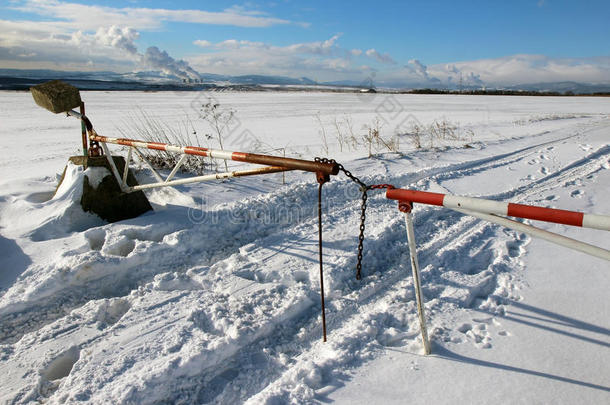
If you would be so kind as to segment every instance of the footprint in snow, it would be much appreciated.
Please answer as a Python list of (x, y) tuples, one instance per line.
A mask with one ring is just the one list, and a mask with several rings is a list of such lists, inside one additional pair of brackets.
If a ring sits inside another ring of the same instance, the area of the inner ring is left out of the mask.
[(43, 398), (49, 398), (59, 387), (62, 380), (70, 374), (74, 365), (80, 358), (80, 349), (76, 346), (72, 346), (72, 347), (56, 355), (46, 366), (41, 372), (42, 380), (40, 384), (39, 391)]
[(492, 347), (490, 334), (488, 330), (488, 324), (485, 322), (480, 322), (474, 325), (469, 323), (465, 323), (458, 327), (458, 331), (464, 334), (468, 340), (472, 341), (477, 348), (487, 349)]
[(549, 173), (549, 169), (547, 167), (543, 166), (539, 170), (541, 174), (545, 175)]
[(106, 231), (103, 229), (89, 229), (84, 235), (88, 242), (91, 249), (97, 251), (101, 250), (106, 240)]
[(571, 197), (576, 198), (581, 198), (583, 196), (584, 192), (582, 190), (578, 189), (573, 191), (572, 190)]
[(136, 244), (134, 240), (127, 237), (122, 234), (118, 239), (110, 243), (105, 244), (103, 248), (103, 253), (106, 254), (116, 256), (126, 257), (134, 251)]

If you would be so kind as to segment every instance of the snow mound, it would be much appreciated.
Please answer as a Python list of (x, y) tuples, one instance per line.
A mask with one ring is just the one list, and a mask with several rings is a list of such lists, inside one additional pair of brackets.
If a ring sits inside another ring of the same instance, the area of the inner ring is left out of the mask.
[(21, 221), (21, 226), (26, 229), (32, 229), (25, 234), (35, 241), (42, 241), (64, 237), (75, 232), (80, 232), (106, 223), (95, 215), (83, 211), (80, 205), (83, 189), (83, 180), (86, 175), (95, 184), (99, 184), (108, 171), (104, 168), (91, 167), (84, 171), (82, 166), (74, 165), (70, 161), (66, 167), (64, 177), (53, 198), (41, 204), (33, 204), (20, 207), (27, 212), (27, 219)]

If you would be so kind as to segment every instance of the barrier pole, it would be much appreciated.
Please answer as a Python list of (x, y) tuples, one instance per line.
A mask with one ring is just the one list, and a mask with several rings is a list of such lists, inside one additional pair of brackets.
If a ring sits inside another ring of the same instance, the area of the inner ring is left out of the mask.
[(496, 215), (482, 213), (464, 209), (454, 209), (452, 210), (465, 214), (515, 230), (556, 244), (565, 247), (591, 255), (600, 258), (610, 261), (610, 251), (590, 244), (557, 234), (529, 225), (506, 218)]
[(131, 162), (133, 147), (129, 147), (127, 158), (125, 162), (125, 165), (123, 173), (122, 182), (126, 187), (127, 185), (127, 181), (129, 169), (130, 162)]
[[(88, 148), (87, 131), (86, 127), (85, 122), (81, 120), (81, 126), (83, 154), (84, 156), (88, 156)], [(80, 112), (81, 116), (85, 116), (85, 106), (84, 102), (81, 101), (80, 108)]]
[(124, 192), (130, 192), (140, 190), (188, 184), (198, 182), (218, 180), (236, 177), (240, 177), (276, 173), (291, 170), (284, 167), (278, 167), (271, 166), (267, 167), (262, 167), (254, 169), (219, 173), (186, 178), (182, 179), (167, 181), (161, 180), (163, 181), (157, 183), (143, 184), (125, 188)]
[(555, 223), (566, 225), (610, 231), (610, 216), (594, 214), (543, 207), (490, 200), (485, 199), (405, 189), (388, 189), (385, 196), (389, 199), (440, 206), (452, 209), (464, 209), (482, 213), (509, 216)]
[[(162, 151), (214, 158), (218, 159), (257, 164), (269, 166), (278, 166), (294, 170), (299, 170), (330, 175), (336, 175), (339, 171), (339, 165), (335, 163), (326, 163), (290, 158), (242, 152), (236, 152), (198, 147), (173, 145), (157, 142), (149, 142), (124, 138), (114, 138), (101, 136), (91, 129), (89, 140), (103, 143), (108, 143)], [(80, 114), (70, 110), (69, 115), (80, 117)]]
[(418, 260), (417, 255), (415, 237), (411, 211), (412, 209), (412, 204), (400, 202), (399, 207), (400, 211), (405, 214), (405, 222), (407, 234), (409, 251), (416, 298), (417, 309), (424, 352), (425, 356), (431, 354), (429, 339), (427, 331), (423, 301), (424, 301), (423, 294), (421, 290), (421, 285)]

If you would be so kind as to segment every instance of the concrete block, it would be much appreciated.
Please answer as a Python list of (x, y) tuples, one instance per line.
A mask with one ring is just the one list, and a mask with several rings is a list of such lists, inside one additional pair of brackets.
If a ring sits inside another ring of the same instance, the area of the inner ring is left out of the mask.
[(36, 103), (40, 106), (54, 113), (59, 113), (68, 111), (81, 106), (81, 100), (79, 90), (75, 87), (58, 80), (54, 80), (30, 88), (30, 91)]

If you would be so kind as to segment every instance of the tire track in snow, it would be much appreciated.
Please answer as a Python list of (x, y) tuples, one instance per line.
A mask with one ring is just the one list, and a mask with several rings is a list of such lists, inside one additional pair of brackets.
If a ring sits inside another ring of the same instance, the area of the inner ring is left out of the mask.
[[(337, 274), (336, 283), (344, 288), (330, 299), (329, 322), (331, 333), (331, 356), (316, 364), (318, 353), (328, 351), (319, 342), (318, 308), (303, 309), (303, 314), (285, 328), (278, 324), (252, 343), (242, 347), (233, 357), (225, 360), (228, 366), (208, 370), (192, 382), (194, 388), (201, 381), (211, 382), (224, 388), (214, 393), (200, 393), (206, 402), (241, 401), (257, 393), (283, 398), (287, 389), (303, 390), (303, 398), (310, 394), (308, 389), (321, 388), (334, 377), (328, 371), (334, 366), (355, 365), (373, 356), (379, 343), (412, 345), (417, 336), (414, 307), (408, 268), (404, 264), (408, 255), (403, 245), (406, 240), (401, 217), (397, 212), (382, 222), (365, 244), (365, 266), (372, 261), (377, 272), (367, 276), (362, 284), (346, 278), (353, 276), (355, 241), (352, 229), (356, 229), (357, 221), (345, 218), (353, 218), (358, 210), (358, 202), (351, 201), (345, 202), (346, 187), (352, 187), (348, 182), (336, 182), (324, 187), (329, 193), (327, 204), (329, 208), (325, 222), (325, 238), (332, 241), (336, 235), (343, 236), (339, 224), (350, 228), (350, 238), (344, 240), (344, 246), (335, 246), (335, 249), (347, 248), (350, 252), (339, 261), (329, 261), (326, 274)], [(436, 253), (442, 245), (450, 255), (460, 249), (469, 250), (473, 240), (483, 245), (495, 236), (491, 227), (477, 224), (476, 220), (466, 220), (459, 215), (448, 215), (432, 208), (416, 213), (416, 229), (424, 229), (422, 264), (435, 261), (424, 269), (424, 282), (438, 281), (444, 287), (436, 272), (428, 269), (451, 259), (436, 258)], [(208, 257), (208, 265), (220, 267), (235, 255), (236, 247), (244, 248), (248, 255), (253, 251), (247, 245), (268, 247), (270, 239), (277, 241), (289, 238), (297, 243), (311, 240), (305, 235), (315, 233), (315, 221), (307, 215), (297, 222), (268, 227), (266, 232), (249, 239), (244, 237), (230, 244), (224, 257)], [(525, 158), (511, 153), (502, 157), (504, 164), (492, 158), (437, 169), (439, 177), (443, 174), (469, 176)], [(573, 168), (564, 170), (562, 176), (552, 174), (537, 182), (536, 187), (542, 187), (559, 179), (566, 181), (588, 171), (586, 162), (572, 164)], [(379, 194), (370, 198), (370, 217), (388, 217), (387, 201)], [(262, 363), (262, 377), (253, 378), (248, 371), (232, 372), (231, 363), (249, 366), (255, 369)], [(291, 280), (263, 273), (258, 278), (260, 282), (269, 281), (289, 283), (304, 283), (303, 275)], [(397, 241), (397, 249), (403, 248), (399, 255), (392, 255), (390, 260), (382, 253), (390, 241)], [(275, 249), (260, 261), (269, 267), (276, 267), (270, 263), (280, 256)], [(439, 298), (442, 289), (427, 288), (426, 297)], [(421, 172), (418, 177), (407, 174), (392, 179), (426, 180)], [(432, 231), (439, 222), (443, 224), (444, 235)], [(245, 348), (254, 354), (246, 361), (237, 356), (244, 356)], [(406, 317), (399, 319), (391, 313), (405, 312), (404, 303), (406, 301)], [(475, 256), (474, 262), (486, 263), (491, 259)], [(236, 394), (230, 394), (230, 390), (239, 385), (245, 387)], [(392, 328), (397, 331), (394, 335), (385, 336), (383, 331)], [(140, 284), (151, 280), (141, 275), (135, 280)], [(312, 203), (315, 198), (314, 188), (310, 187), (311, 195), (307, 202)], [(257, 280), (256, 272), (249, 272), (252, 279)], [(188, 229), (188, 234), (195, 234), (196, 229)], [(315, 297), (316, 289), (311, 287), (311, 295)], [(185, 393), (185, 385), (181, 385), (181, 393)], [(102, 284), (109, 280), (97, 280)], [(435, 237), (426, 238), (430, 233)]]
[[(457, 251), (462, 250), (471, 250), (473, 241), (482, 245), (480, 251), (485, 251), (488, 247), (488, 241), (496, 239), (498, 234), (496, 225), (483, 223), (473, 218), (465, 217), (458, 213), (451, 213), (451, 224), (444, 237), (437, 237), (430, 240), (427, 246), (420, 244), (422, 265), (433, 260), (431, 267), (429, 262), (424, 271), (424, 284), (437, 280), (441, 272), (439, 265), (447, 261), (446, 253), (461, 256)], [(581, 159), (566, 166), (560, 170), (532, 183), (528, 186), (524, 186), (501, 193), (495, 197), (502, 197), (519, 195), (523, 198), (545, 191), (550, 188), (559, 187), (560, 183), (596, 172), (610, 151), (608, 147), (604, 147)], [(330, 320), (331, 342), (347, 324), (354, 322), (354, 318), (358, 318), (360, 313), (364, 313), (368, 319), (379, 304), (380, 300), (391, 301), (401, 296), (400, 289), (412, 287), (408, 285), (393, 287), (401, 276), (405, 278), (404, 271), (408, 273), (408, 269), (399, 267), (401, 271), (395, 272), (385, 271), (379, 283), (390, 288), (379, 288), (369, 294), (360, 294), (361, 304), (372, 306), (373, 308), (365, 308), (361, 307), (361, 311), (348, 311), (342, 310), (341, 317), (333, 317), (333, 313), (329, 312), (328, 316)], [(516, 160), (522, 160), (542, 146), (537, 144), (536, 147), (524, 149), (519, 157), (513, 154), (501, 164), (495, 163), (488, 166), (492, 159), (481, 162), (481, 166), (487, 164), (485, 168), (469, 165), (458, 170), (445, 171), (437, 176), (447, 178), (471, 175), (475, 172), (479, 173), (503, 165), (507, 165)], [(528, 240), (517, 236), (516, 232), (508, 231), (507, 235), (501, 243), (505, 243), (507, 255), (516, 261), (521, 254), (521, 246)], [(264, 389), (273, 391), (273, 385), (280, 391), (274, 393), (284, 400), (286, 394), (280, 387), (293, 385), (297, 372), (291, 372), (299, 366), (293, 366), (283, 373), (279, 380)], [(478, 335), (472, 332), (473, 328), (461, 328), (460, 332), (473, 337), (482, 347), (486, 347), (485, 325), (478, 325), (477, 331), (484, 333)], [(311, 339), (309, 348), (298, 357), (297, 363), (311, 362), (318, 350), (323, 350)], [(428, 223), (433, 215), (429, 212), (438, 211), (431, 208), (422, 213), (418, 212), (416, 217), (417, 225)], [(501, 262), (497, 264), (499, 271), (511, 271), (507, 264)], [(410, 306), (411, 318), (409, 323), (415, 323), (414, 308), (411, 296)], [(425, 294), (428, 299), (436, 299), (436, 294), (429, 287)], [(352, 341), (351, 349), (362, 349), (362, 342)], [(444, 247), (441, 258), (434, 260), (441, 246)], [(388, 267), (394, 266), (403, 260), (399, 259), (389, 262)], [(482, 264), (493, 262), (493, 258), (482, 258)], [(412, 332), (403, 336), (412, 338), (417, 335)], [(488, 282), (484, 282), (482, 287), (489, 289)], [(453, 239), (457, 233), (461, 234), (457, 240)], [(385, 226), (384, 231), (388, 231), (392, 226)], [(338, 368), (346, 364), (333, 364)], [(541, 145), (546, 146), (556, 142), (549, 142)], [(372, 290), (362, 286), (363, 291)], [(485, 271), (485, 267), (481, 265), (481, 272)], [(425, 271), (430, 266), (432, 270)], [(489, 295), (490, 291), (482, 295)], [(361, 326), (367, 322), (360, 322)], [(406, 256), (402, 253), (399, 257)], [(436, 215), (445, 216), (440, 213)], [(317, 320), (312, 321), (317, 324)]]
[[(50, 323), (92, 300), (125, 296), (132, 290), (151, 281), (158, 274), (171, 270), (183, 272), (196, 265), (209, 266), (235, 253), (245, 244), (254, 243), (285, 228), (315, 216), (316, 184), (296, 184), (278, 194), (265, 195), (248, 199), (207, 211), (205, 215), (212, 219), (212, 223), (193, 224), (187, 221), (187, 211), (177, 213), (186, 219), (178, 224), (183, 229), (171, 229), (165, 234), (139, 244), (137, 235), (145, 233), (148, 227), (108, 225), (102, 228), (95, 228), (85, 233), (87, 241), (84, 246), (64, 252), (62, 258), (44, 270), (49, 274), (49, 279), (44, 281), (56, 289), (38, 288), (44, 298), (26, 301), (18, 294), (9, 295), (10, 291), (2, 297), (2, 301), (11, 303), (3, 306), (0, 318), (0, 343), (13, 343), (25, 335)], [(294, 212), (285, 212), (285, 207), (294, 207)]]

